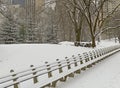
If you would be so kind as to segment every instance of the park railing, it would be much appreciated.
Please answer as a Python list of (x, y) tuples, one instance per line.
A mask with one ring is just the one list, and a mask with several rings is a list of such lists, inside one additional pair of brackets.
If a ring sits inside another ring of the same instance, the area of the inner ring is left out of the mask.
[(87, 52), (82, 53), (84, 54), (79, 54), (76, 56), (73, 55), (71, 58), (65, 57), (65, 59), (63, 60), (56, 59), (56, 62), (51, 63), (45, 62), (45, 65), (36, 67), (35, 68), (32, 64), (29, 69), (22, 71), (18, 72), (14, 72), (14, 69), (10, 70), (10, 74), (6, 76), (2, 77), (0, 77), (0, 88), (43, 88), (47, 86), (50, 87), (54, 88), (56, 85), (58, 81), (66, 82), (64, 81), (66, 81), (68, 77), (74, 77), (75, 74), (80, 74), (82, 70), (83, 71), (93, 66), (97, 63), (105, 59), (109, 56), (119, 51), (120, 51), (120, 45), (117, 45), (109, 47), (105, 48), (97, 49)]

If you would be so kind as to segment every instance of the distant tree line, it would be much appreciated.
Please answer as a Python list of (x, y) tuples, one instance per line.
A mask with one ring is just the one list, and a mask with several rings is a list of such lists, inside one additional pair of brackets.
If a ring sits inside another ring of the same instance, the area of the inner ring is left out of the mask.
[[(81, 41), (82, 42), (91, 42), (91, 47), (96, 47), (96, 39), (99, 43), (104, 34), (105, 35), (109, 36), (109, 38), (115, 38), (119, 40), (120, 43), (120, 27), (119, 23), (120, 15), (119, 17), (120, 9), (119, 11), (120, 2), (114, 3), (112, 2), (116, 2), (113, 0), (49, 0), (51, 1), (45, 3), (39, 6), (41, 7), (37, 9), (36, 8), (33, 15), (31, 15), (33, 19), (29, 18), (28, 17), (26, 21), (26, 9), (28, 10), (29, 7), (24, 7), (16, 8), (16, 10), (14, 10), (9, 7), (11, 6), (6, 4), (1, 1), (0, 4), (0, 12), (2, 16), (2, 21), (0, 24), (0, 39), (1, 43), (51, 43), (57, 43), (63, 41), (73, 41), (75, 45), (75, 46), (79, 46)], [(28, 15), (32, 14), (32, 12), (27, 11), (29, 14)], [(111, 5), (112, 3), (113, 7), (111, 9)]]

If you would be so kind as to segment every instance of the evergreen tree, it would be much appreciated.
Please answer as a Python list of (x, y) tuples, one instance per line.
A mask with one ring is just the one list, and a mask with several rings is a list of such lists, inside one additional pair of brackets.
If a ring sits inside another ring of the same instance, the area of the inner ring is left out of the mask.
[(17, 27), (15, 23), (10, 19), (5, 19), (3, 23), (2, 24), (2, 34), (1, 32), (2, 41), (7, 44), (16, 43), (17, 43), (18, 34), (17, 33)]
[(48, 7), (46, 11), (47, 17), (46, 16), (47, 20), (47, 23), (46, 21), (47, 25), (45, 26), (46, 30), (45, 28), (46, 40), (46, 42), (49, 43), (57, 43), (58, 42), (57, 39), (57, 30), (56, 25), (57, 27), (54, 17), (55, 17), (54, 10), (50, 7)]
[(26, 42), (26, 30), (24, 29), (26, 29), (24, 25), (21, 25), (20, 29), (19, 27), (19, 35), (18, 42), (22, 43)]

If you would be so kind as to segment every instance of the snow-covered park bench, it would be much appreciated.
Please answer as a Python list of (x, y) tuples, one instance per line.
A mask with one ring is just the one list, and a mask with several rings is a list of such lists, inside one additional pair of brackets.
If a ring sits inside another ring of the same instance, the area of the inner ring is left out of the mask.
[(58, 81), (64, 82), (66, 81), (68, 77), (74, 77), (75, 74), (80, 74), (82, 70), (83, 71), (86, 70), (86, 69), (91, 67), (97, 63), (103, 60), (107, 57), (119, 51), (120, 51), (120, 45), (115, 45), (117, 46), (113, 46), (105, 48), (93, 50), (94, 51), (85, 52), (82, 54), (78, 54), (78, 56), (74, 56), (74, 55), (70, 58), (66, 57), (64, 58), (66, 59), (62, 60), (57, 59), (56, 62), (51, 63), (45, 62), (45, 65), (37, 67), (32, 66), (34, 65), (29, 66), (32, 68), (27, 69), (27, 70), (19, 72), (14, 72), (14, 70), (11, 70), (9, 75), (2, 77), (0, 77), (0, 88), (43, 88), (47, 86), (50, 87), (54, 88), (56, 85)]

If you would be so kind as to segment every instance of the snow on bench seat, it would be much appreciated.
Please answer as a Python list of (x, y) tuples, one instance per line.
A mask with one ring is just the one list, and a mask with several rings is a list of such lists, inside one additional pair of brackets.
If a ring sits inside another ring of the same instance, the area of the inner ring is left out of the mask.
[(66, 70), (62, 73), (58, 74), (57, 74), (53, 77), (43, 80), (29, 87), (30, 88), (40, 88), (53, 82), (59, 80), (64, 77), (70, 74), (76, 72), (74, 71), (80, 70), (80, 69), (85, 67), (97, 61), (107, 57), (119, 51), (120, 51), (120, 49), (118, 49), (116, 50), (111, 52), (104, 55), (93, 60), (78, 66), (72, 69)]

